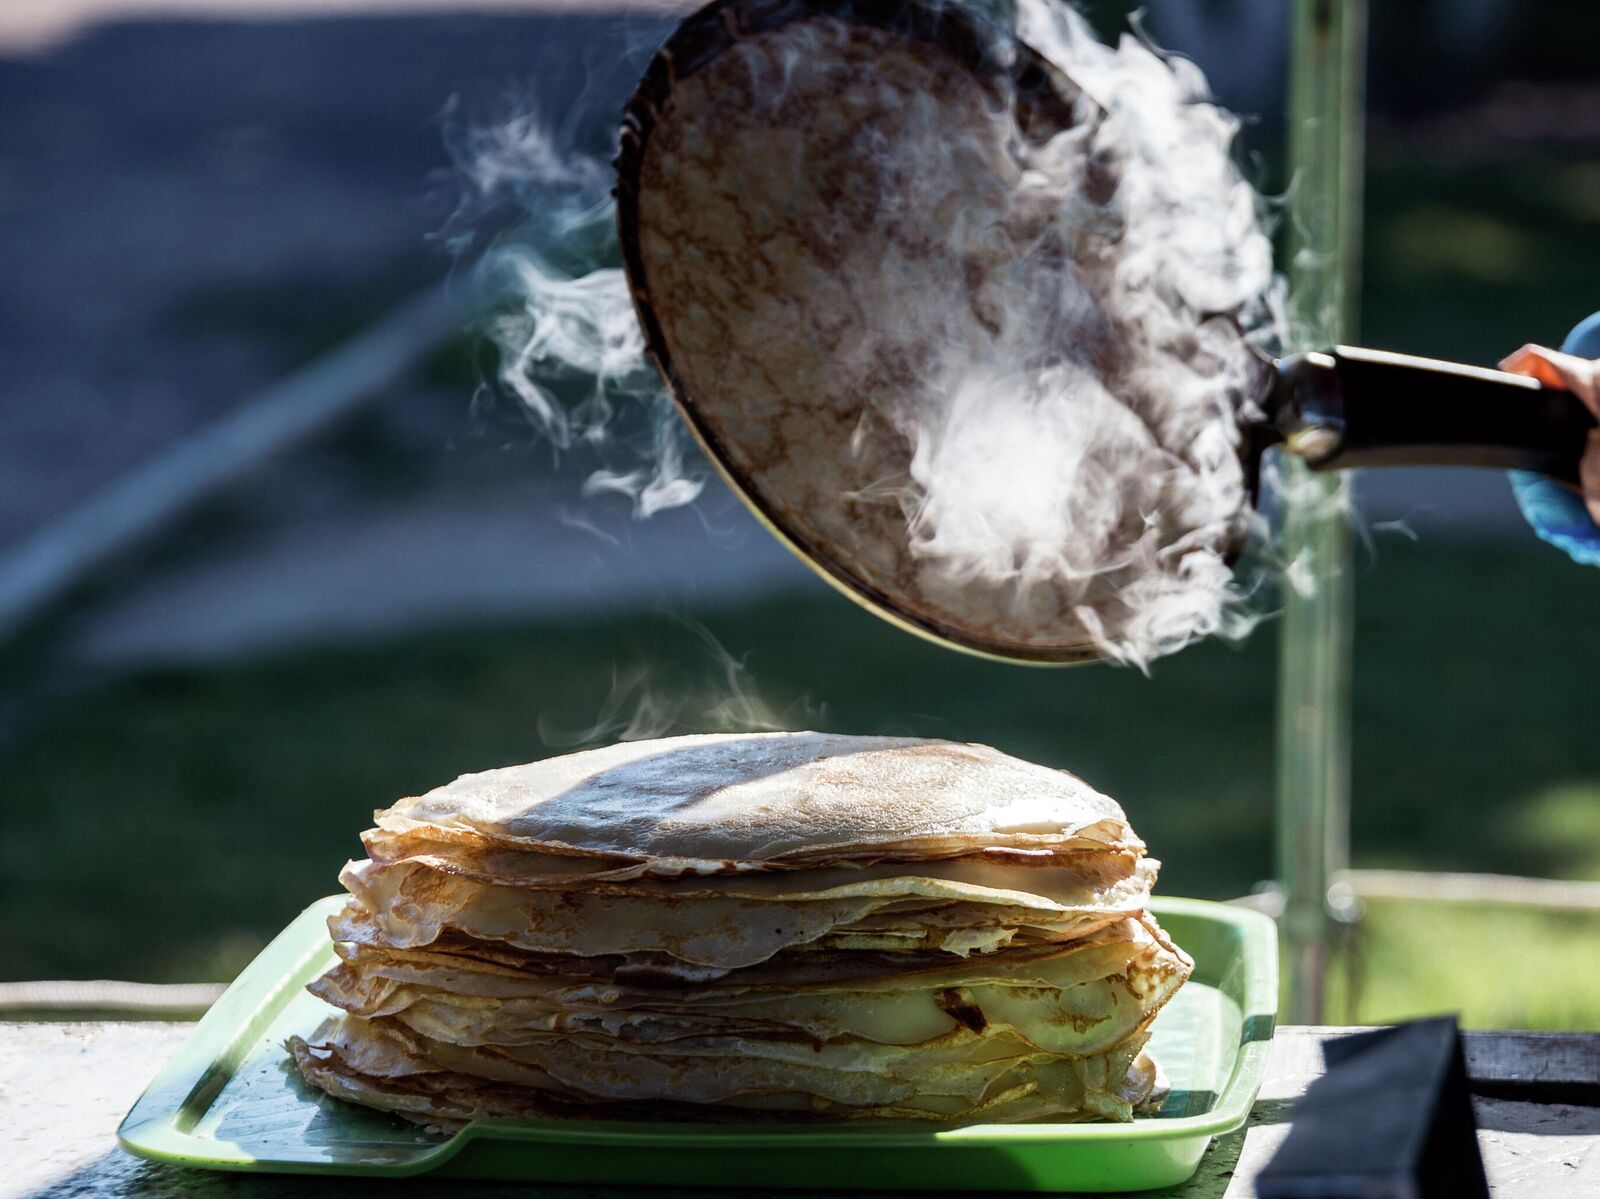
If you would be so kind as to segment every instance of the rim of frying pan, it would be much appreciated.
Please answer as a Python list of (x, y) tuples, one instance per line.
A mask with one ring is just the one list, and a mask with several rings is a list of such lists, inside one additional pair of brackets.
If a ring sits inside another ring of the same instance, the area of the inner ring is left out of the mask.
[(983, 82), (1003, 76), (1016, 94), (1021, 123), (1040, 118), (1064, 128), (1074, 122), (1073, 99), (1079, 92), (1064, 74), (1019, 39), (1007, 39), (1008, 59), (1000, 55), (1002, 43), (958, 6), (922, 0), (714, 0), (682, 20), (654, 55), (624, 111), (615, 169), (618, 236), (629, 289), (650, 356), (677, 410), (725, 482), (781, 543), (847, 597), (898, 627), (936, 643), (993, 660), (1040, 665), (1070, 665), (1111, 660), (1094, 645), (1030, 647), (960, 632), (899, 609), (887, 596), (784, 527), (762, 497), (728, 467), (721, 442), (702, 421), (675, 368), (654, 308), (640, 245), (638, 203), (642, 167), (650, 136), (678, 80), (691, 76), (746, 37), (821, 15), (883, 29), (942, 49)]

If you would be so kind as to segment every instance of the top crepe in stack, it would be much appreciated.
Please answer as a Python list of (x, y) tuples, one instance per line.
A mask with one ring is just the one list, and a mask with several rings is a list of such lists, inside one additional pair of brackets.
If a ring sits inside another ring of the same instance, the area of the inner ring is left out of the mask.
[(1157, 1071), (1142, 1051), (1152, 1019), (1193, 968), (1145, 909), (1157, 868), (1115, 803), (1075, 778), (982, 747), (930, 740), (777, 733), (641, 741), (467, 777), (379, 813), (364, 841), (369, 856), (340, 876), (353, 898), (329, 924), (341, 961), (310, 988), (345, 1012), (291, 1047), (305, 1077), (331, 1094), (443, 1126), (482, 1115), (748, 1116), (755, 1112), (961, 1120), (1121, 1118), (1151, 1099)]

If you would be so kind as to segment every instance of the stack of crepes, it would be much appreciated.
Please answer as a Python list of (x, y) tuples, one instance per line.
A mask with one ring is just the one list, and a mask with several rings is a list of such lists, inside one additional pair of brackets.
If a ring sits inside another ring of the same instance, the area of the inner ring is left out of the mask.
[(1070, 775), (1021, 761), (986, 747), (917, 739), (779, 733), (690, 737), (626, 744), (469, 776), (379, 813), (364, 840), (369, 856), (340, 876), (353, 898), (329, 923), (340, 960), (310, 990), (344, 1011), (290, 1047), (305, 1077), (330, 1094), (445, 1128), (476, 1117), (751, 1118), (760, 1114), (1002, 1121), (1039, 1118), (1124, 1120), (1159, 1095), (1156, 1066), (1143, 1052), (1156, 1014), (1193, 968), (1145, 909), (1157, 867), (1115, 803)]

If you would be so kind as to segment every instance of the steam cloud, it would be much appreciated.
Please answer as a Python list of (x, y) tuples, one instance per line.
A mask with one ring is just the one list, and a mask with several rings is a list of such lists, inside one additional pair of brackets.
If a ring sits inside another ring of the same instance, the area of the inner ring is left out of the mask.
[(734, 657), (707, 628), (694, 621), (680, 618), (676, 622), (697, 642), (700, 653), (692, 672), (636, 663), (624, 669), (613, 669), (611, 685), (592, 723), (580, 728), (568, 727), (542, 714), (537, 727), (543, 743), (556, 748), (576, 748), (621, 741), (647, 740), (685, 732), (773, 732), (826, 726), (827, 709), (803, 696), (780, 710), (761, 697), (744, 661)]
[(448, 146), (464, 193), (447, 227), (458, 252), (470, 249), (471, 230), (487, 222), (487, 214), (509, 203), (525, 214), (512, 233), (482, 255), (477, 267), (492, 294), (506, 297), (507, 307), (489, 322), (488, 333), (499, 352), (498, 383), (541, 437), (560, 452), (586, 447), (606, 463), (590, 473), (582, 489), (585, 495), (619, 494), (630, 499), (639, 518), (695, 501), (703, 488), (703, 474), (648, 358), (623, 271), (612, 264), (618, 259), (609, 166), (567, 145), (531, 102), (521, 102), (513, 114), (491, 123), (470, 123), (450, 114)]
[[(1243, 636), (1258, 619), (1228, 559), (1251, 515), (1236, 448), (1261, 368), (1247, 341), (1274, 350), (1280, 334), (1279, 292), (1260, 200), (1233, 162), (1236, 120), (1213, 104), (1199, 69), (1126, 35), (1115, 48), (1101, 43), (1076, 12), (1050, 0), (1016, 0), (1016, 34), (1069, 76), (1098, 115), (1040, 144), (1003, 112), (1018, 168), (998, 211), (951, 224), (951, 234), (1010, 246), (1016, 258), (994, 268), (982, 302), (990, 319), (974, 323), (967, 300), (923, 304), (913, 319), (941, 348), (914, 394), (886, 405), (888, 418), (911, 445), (910, 479), (888, 479), (874, 491), (903, 507), (913, 553), (950, 584), (1003, 591), (1020, 615), (1040, 593), (1069, 596), (1072, 612), (1105, 654), (1140, 667), (1205, 635)], [(484, 137), (467, 163), (475, 188), (513, 190), (532, 215), (529, 236), (490, 255), (489, 268), (510, 284), (518, 305), (492, 328), (502, 353), (501, 382), (555, 446), (605, 446), (628, 460), (591, 474), (585, 493), (625, 493), (641, 516), (695, 500), (703, 482), (646, 357), (624, 278), (615, 267), (571, 268), (570, 244), (604, 247), (611, 220), (608, 170), (557, 150), (539, 121), (529, 118)], [(902, 148), (930, 162), (951, 158), (947, 129), (934, 124)]]
[(943, 361), (893, 419), (914, 447), (907, 514), (915, 550), (963, 583), (1003, 588), (1020, 610), (1041, 590), (1053, 606), (1062, 595), (1105, 654), (1139, 666), (1205, 635), (1243, 636), (1260, 619), (1228, 560), (1252, 518), (1237, 450), (1240, 422), (1252, 416), (1263, 365), (1241, 332), (1265, 349), (1276, 349), (1281, 326), (1279, 292), (1260, 200), (1232, 159), (1237, 120), (1211, 103), (1205, 79), (1191, 62), (1163, 57), (1131, 34), (1113, 48), (1099, 41), (1075, 12), (1046, 0), (1018, 0), (1017, 35), (1055, 65), (1083, 92), (1095, 115), (1038, 145), (1015, 122), (1007, 133), (1020, 168), (1013, 186), (952, 232), (969, 240), (967, 260), (993, 255), (983, 240), (999, 227), (1019, 248), (990, 272), (981, 297), (988, 320), (975, 324), (956, 301), (940, 317)]

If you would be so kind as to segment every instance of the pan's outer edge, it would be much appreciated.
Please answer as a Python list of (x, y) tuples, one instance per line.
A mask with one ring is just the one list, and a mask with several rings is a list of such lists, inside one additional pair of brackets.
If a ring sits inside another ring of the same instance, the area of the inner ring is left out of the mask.
[(884, 595), (782, 528), (761, 497), (732, 474), (717, 438), (699, 418), (674, 367), (651, 299), (638, 230), (638, 198), (645, 151), (657, 118), (678, 79), (695, 73), (743, 37), (823, 14), (894, 30), (941, 47), (974, 73), (1004, 70), (1013, 79), (1019, 95), (1043, 113), (1069, 120), (1070, 85), (1047, 62), (1020, 42), (1014, 44), (1018, 56), (1009, 67), (1001, 64), (979, 28), (954, 6), (931, 8), (916, 0), (714, 0), (681, 21), (652, 59), (624, 110), (615, 165), (618, 239), (630, 293), (646, 342), (646, 350), (683, 421), (726, 483), (776, 539), (844, 595), (895, 626), (933, 642), (992, 660), (1037, 665), (1077, 665), (1106, 660), (1101, 652), (1091, 647), (1020, 647), (953, 630), (897, 610)]

